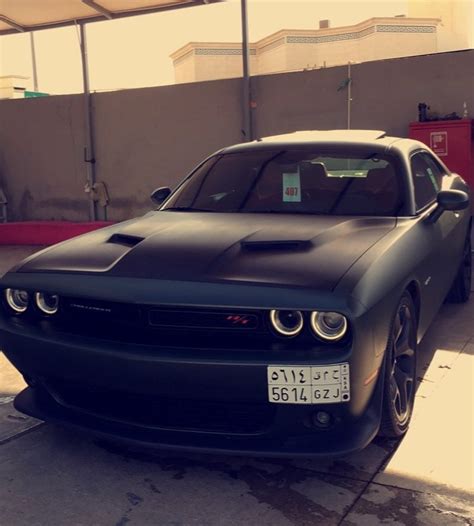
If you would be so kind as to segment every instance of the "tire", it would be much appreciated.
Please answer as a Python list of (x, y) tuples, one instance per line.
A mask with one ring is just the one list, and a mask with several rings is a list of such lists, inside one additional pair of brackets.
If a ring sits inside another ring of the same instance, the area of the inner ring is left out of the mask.
[(417, 323), (416, 312), (412, 298), (409, 292), (405, 291), (401, 298), (393, 316), (384, 361), (384, 382), (382, 408), (382, 416), (379, 434), (386, 437), (399, 438), (406, 433), (412, 416), (413, 410), (416, 386)]
[(471, 287), (472, 265), (471, 243), (470, 235), (466, 238), (462, 260), (454, 281), (446, 299), (449, 303), (463, 303), (469, 301)]

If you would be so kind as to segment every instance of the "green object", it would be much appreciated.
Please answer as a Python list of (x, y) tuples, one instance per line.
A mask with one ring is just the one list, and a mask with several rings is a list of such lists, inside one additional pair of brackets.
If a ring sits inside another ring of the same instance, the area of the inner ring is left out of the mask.
[(25, 89), (24, 96), (26, 98), (32, 98), (48, 96), (50, 95), (48, 93), (31, 91), (26, 91)]

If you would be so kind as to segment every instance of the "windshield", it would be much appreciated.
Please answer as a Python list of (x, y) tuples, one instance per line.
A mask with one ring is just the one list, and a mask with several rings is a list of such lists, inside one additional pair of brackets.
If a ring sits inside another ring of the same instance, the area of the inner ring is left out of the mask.
[(301, 213), (335, 215), (367, 215), (388, 216), (397, 215), (402, 203), (400, 185), (393, 158), (387, 155), (371, 152), (354, 154), (289, 150), (271, 151), (266, 150), (224, 154), (209, 159), (194, 172), (166, 203), (165, 209), (175, 209), (218, 212), (289, 213)]

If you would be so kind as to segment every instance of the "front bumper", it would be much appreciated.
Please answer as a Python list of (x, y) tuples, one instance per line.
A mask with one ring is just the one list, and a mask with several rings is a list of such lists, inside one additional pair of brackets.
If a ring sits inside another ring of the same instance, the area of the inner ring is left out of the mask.
[[(377, 402), (353, 425), (344, 425), (343, 429), (314, 431), (300, 436), (287, 436), (284, 429), (260, 435), (239, 436), (235, 435), (176, 431), (133, 425), (110, 420), (65, 408), (52, 400), (48, 401), (31, 388), (27, 388), (16, 397), (14, 404), (16, 409), (21, 412), (39, 419), (64, 425), (81, 432), (85, 432), (99, 438), (134, 446), (174, 451), (233, 454), (238, 455), (288, 457), (313, 457), (344, 456), (364, 448), (373, 440), (379, 428), (379, 410)], [(287, 415), (286, 423), (290, 426), (295, 420), (295, 415)]]
[[(345, 455), (363, 448), (373, 439), (379, 428), (381, 408), (381, 379), (368, 386), (362, 385), (371, 365), (370, 360), (354, 359), (359, 353), (352, 352), (339, 358), (351, 365), (351, 400), (347, 403), (324, 405), (282, 405), (269, 403), (267, 391), (267, 366), (276, 364), (321, 365), (332, 362), (329, 358), (255, 353), (251, 352), (233, 353), (210, 350), (203, 352), (101, 341), (58, 333), (49, 333), (33, 328), (21, 329), (0, 319), (0, 346), (13, 364), (27, 379), (31, 386), (16, 397), (15, 406), (19, 411), (43, 420), (65, 424), (100, 437), (145, 446), (171, 450), (217, 452), (248, 455), (307, 456)], [(319, 410), (330, 412), (333, 424), (327, 428), (315, 427), (313, 416)]]

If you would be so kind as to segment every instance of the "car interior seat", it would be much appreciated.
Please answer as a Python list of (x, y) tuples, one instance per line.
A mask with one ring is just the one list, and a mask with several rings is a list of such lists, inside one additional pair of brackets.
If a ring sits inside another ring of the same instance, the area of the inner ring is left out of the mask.
[(368, 214), (375, 215), (390, 215), (395, 214), (399, 205), (400, 195), (396, 174), (393, 168), (389, 164), (386, 167), (369, 169), (365, 177), (357, 177), (351, 178), (346, 188), (342, 193), (333, 211), (334, 213), (345, 214), (364, 215)]
[(301, 163), (300, 170), (301, 190), (303, 203), (308, 205), (314, 212), (325, 213), (329, 211), (334, 201), (337, 197), (343, 184), (340, 178), (334, 177), (330, 177), (324, 164), (319, 163)]

